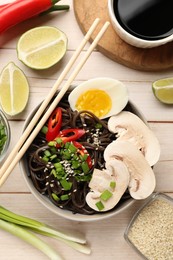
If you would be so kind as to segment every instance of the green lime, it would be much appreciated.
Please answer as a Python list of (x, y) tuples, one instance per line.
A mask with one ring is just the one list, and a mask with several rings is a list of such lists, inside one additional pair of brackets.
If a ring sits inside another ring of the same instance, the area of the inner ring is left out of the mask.
[(17, 67), (13, 62), (10, 62), (2, 71), (0, 75), (0, 104), (5, 113), (11, 116), (17, 115), (18, 114), (23, 111), (27, 104), (29, 96), (29, 85), (27, 79), (22, 70)]
[(17, 45), (17, 52), (19, 60), (20, 60), (26, 65), (31, 68), (36, 69), (46, 69), (52, 66), (61, 60), (64, 55), (65, 55), (67, 48), (67, 36), (61, 31), (55, 27), (47, 26), (42, 26), (40, 27), (36, 27), (25, 32), (20, 38)]
[(153, 92), (156, 98), (163, 103), (168, 104), (173, 104), (173, 78), (164, 78), (166, 79), (161, 79), (154, 82), (153, 81), (152, 88)]

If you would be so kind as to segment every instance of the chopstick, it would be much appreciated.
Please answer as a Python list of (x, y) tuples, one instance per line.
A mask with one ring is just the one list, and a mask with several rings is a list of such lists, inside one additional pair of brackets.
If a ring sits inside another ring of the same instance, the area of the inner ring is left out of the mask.
[(34, 117), (33, 117), (31, 122), (29, 124), (25, 130), (23, 134), (20, 138), (18, 142), (13, 149), (9, 155), (7, 161), (6, 160), (0, 170), (0, 179), (8, 167), (9, 163), (16, 155), (16, 153), (17, 153), (24, 142), (29, 135), (31, 131), (34, 127), (38, 121), (39, 117), (41, 116), (56, 93), (60, 85), (71, 68), (77, 59), (83, 49), (90, 38), (92, 34), (100, 21), (99, 17), (98, 19), (97, 17), (84, 37), (80, 44), (64, 69), (52, 88), (48, 95), (42, 103)]
[[(22, 157), (39, 132), (50, 116), (52, 112), (56, 107), (59, 102), (63, 96), (69, 88), (71, 84), (86, 62), (94, 49), (100, 40), (110, 24), (107, 20), (103, 26), (86, 52), (84, 56), (78, 64), (74, 70), (69, 77), (69, 78), (62, 88), (43, 116), (42, 115), (44, 111), (53, 97), (56, 93), (59, 86), (62, 82), (74, 63), (89, 39), (96, 28), (100, 20), (101, 19), (97, 18), (92, 25), (74, 54), (64, 70), (58, 79), (55, 83), (52, 89), (46, 99), (45, 99), (35, 115), (27, 127), (19, 140), (6, 160), (2, 166), (0, 170), (0, 186), (2, 186), (16, 165)], [(41, 121), (38, 122), (39, 118)]]

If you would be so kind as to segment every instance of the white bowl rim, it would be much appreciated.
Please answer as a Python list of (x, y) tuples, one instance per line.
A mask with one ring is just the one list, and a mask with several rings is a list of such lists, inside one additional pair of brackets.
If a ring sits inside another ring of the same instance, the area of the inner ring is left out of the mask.
[[(63, 210), (59, 208), (50, 201), (46, 196), (41, 194), (34, 186), (30, 178), (29, 179), (27, 173), (25, 170), (25, 162), (23, 157), (19, 163), (21, 171), (21, 172), (28, 187), (31, 192), (41, 204), (54, 213), (66, 219), (74, 221), (86, 222), (90, 222), (103, 220), (111, 217), (117, 215), (135, 203), (135, 200), (132, 198), (130, 198), (117, 208), (116, 211), (112, 210), (112, 211), (105, 212), (91, 215), (86, 215), (77, 213), (75, 214), (72, 212), (68, 210), (63, 209)], [(140, 118), (147, 124), (147, 121), (144, 116), (139, 110), (133, 102), (129, 100), (128, 103)], [(23, 131), (27, 126), (32, 117), (35, 112), (39, 107), (41, 103), (40, 103), (33, 109), (26, 119), (23, 127)], [(72, 85), (71, 88), (72, 88), (76, 87)], [(104, 79), (105, 78), (101, 77), (100, 78)], [(97, 79), (99, 78), (94, 78)]]
[(154, 40), (147, 40), (140, 38), (136, 37), (128, 32), (121, 26), (116, 18), (113, 8), (113, 4), (114, 0), (108, 0), (108, 9), (110, 17), (111, 21), (112, 19), (113, 24), (115, 24), (117, 28), (118, 29), (117, 32), (119, 35), (118, 30), (122, 33), (121, 34), (121, 36), (124, 35), (123, 39), (127, 42), (127, 37), (129, 40), (129, 42), (128, 43), (137, 46), (135, 47), (140, 47), (145, 46), (143, 47), (150, 45), (150, 47), (154, 47), (162, 45), (167, 43), (173, 40), (173, 34), (170, 35), (162, 39)]
[(2, 110), (0, 108), (0, 120), (2, 120), (4, 124), (7, 136), (7, 139), (3, 148), (2, 153), (0, 156), (0, 164), (3, 161), (7, 154), (9, 147), (11, 139), (11, 136), (10, 125), (7, 118)]

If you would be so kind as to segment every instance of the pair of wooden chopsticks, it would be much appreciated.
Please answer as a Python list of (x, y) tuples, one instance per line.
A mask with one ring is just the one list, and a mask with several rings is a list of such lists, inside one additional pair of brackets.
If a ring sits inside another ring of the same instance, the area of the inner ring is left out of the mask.
[(90, 28), (72, 57), (58, 79), (55, 83), (48, 95), (39, 108), (17, 143), (2, 166), (0, 170), (0, 187), (4, 183), (16, 165), (22, 157), (39, 132), (50, 116), (52, 112), (60, 101), (63, 96), (69, 88), (71, 84), (77, 75), (80, 71), (101, 38), (107, 29), (110, 23), (106, 22), (101, 29), (90, 46), (82, 59), (71, 74), (67, 81), (61, 89), (56, 97), (49, 107), (45, 114), (42, 116), (43, 113), (48, 106), (51, 100), (57, 92), (58, 88), (64, 79), (67, 74), (70, 70), (80, 54), (82, 50), (90, 38), (92, 34), (96, 28), (101, 19), (97, 18), (93, 23)]

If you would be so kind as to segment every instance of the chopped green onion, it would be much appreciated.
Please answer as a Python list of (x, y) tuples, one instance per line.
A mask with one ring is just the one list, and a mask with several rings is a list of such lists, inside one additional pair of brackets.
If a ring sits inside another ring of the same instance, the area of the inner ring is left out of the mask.
[(58, 157), (56, 156), (58, 155), (54, 154), (52, 155), (51, 155), (49, 159), (52, 161)]
[(82, 155), (79, 155), (79, 157), (81, 160), (82, 161), (86, 161), (88, 157), (88, 155), (86, 154)]
[(55, 175), (53, 176), (56, 177), (57, 177), (56, 171), (57, 170), (53, 169), (51, 170), (51, 174)]
[(61, 144), (62, 146), (63, 142), (62, 139), (58, 137), (58, 138), (55, 139), (55, 140), (57, 144)]
[(65, 191), (66, 190), (71, 190), (72, 184), (72, 182), (68, 182), (66, 179), (62, 179), (60, 182), (61, 184)]
[(99, 210), (100, 211), (104, 209), (104, 206), (102, 202), (100, 201), (99, 201), (95, 204)]
[(77, 181), (85, 182), (89, 182), (91, 179), (91, 175), (89, 174), (85, 174), (87, 175), (79, 176), (81, 175), (76, 175), (75, 177)]
[(89, 167), (87, 162), (82, 162), (81, 166), (84, 173), (88, 173), (89, 171)]
[(62, 154), (62, 158), (67, 160), (71, 159), (71, 154), (68, 150), (64, 150)]
[(57, 148), (53, 146), (51, 147), (50, 148), (50, 149), (52, 153), (53, 154), (57, 152)]
[(46, 156), (45, 156), (41, 158), (44, 160), (42, 161), (48, 162), (49, 160), (50, 159)]
[(47, 133), (48, 129), (48, 127), (47, 126), (43, 126), (41, 130), (42, 133), (45, 134)]
[(70, 142), (66, 142), (64, 146), (64, 148), (68, 149), (70, 144)]
[(49, 150), (45, 150), (44, 153), (46, 157), (50, 157), (51, 155), (50, 151)]
[(48, 141), (48, 146), (51, 146), (56, 147), (56, 144), (58, 144), (54, 141), (50, 141), (49, 143)]
[(111, 181), (110, 183), (110, 187), (113, 189), (115, 189), (116, 185), (116, 182), (115, 181)]
[(63, 169), (63, 167), (61, 163), (58, 162), (54, 164), (54, 167), (57, 169)]
[(72, 154), (72, 158), (75, 160), (79, 160), (79, 158), (77, 154)]
[(67, 194), (63, 194), (65, 195), (61, 195), (61, 197), (60, 197), (62, 201), (67, 200), (69, 199), (69, 195)]
[(7, 140), (7, 137), (5, 129), (5, 125), (0, 121), (0, 153), (1, 153), (5, 144)]
[(74, 160), (70, 163), (72, 163), (72, 168), (74, 169), (78, 169), (81, 165), (79, 161)]
[(77, 150), (77, 149), (74, 145), (70, 143), (69, 147), (67, 148), (69, 149), (71, 153), (75, 153)]
[(101, 199), (105, 201), (106, 201), (111, 198), (113, 194), (108, 190), (105, 190), (100, 196)]
[(52, 193), (52, 197), (55, 201), (59, 201), (61, 199), (54, 193)]
[(61, 172), (57, 174), (56, 177), (58, 180), (61, 180), (64, 176), (65, 175), (61, 173), (63, 172)]
[(97, 129), (101, 129), (103, 127), (102, 124), (98, 123), (95, 125), (96, 130)]

